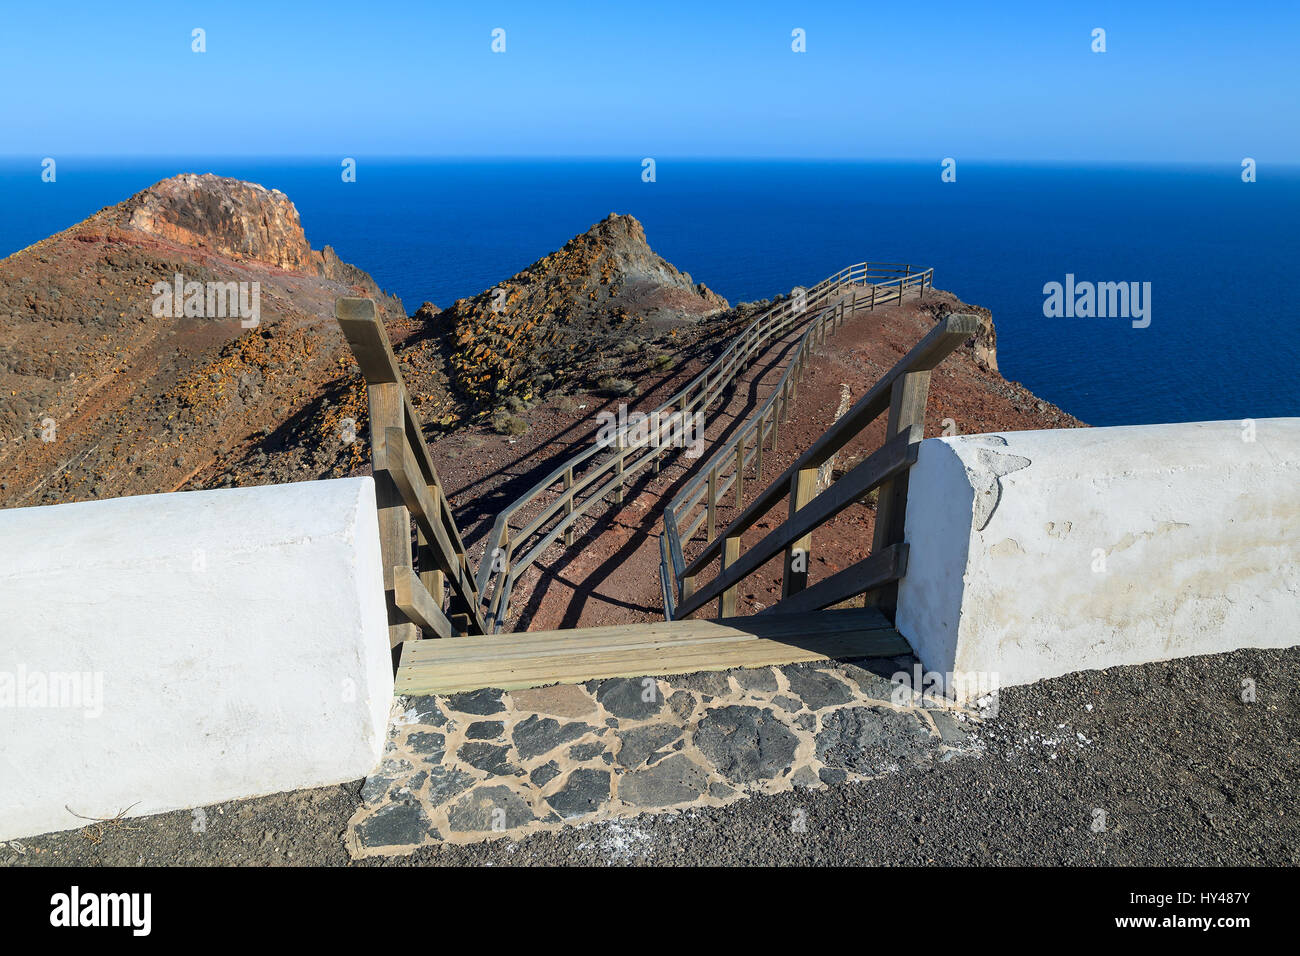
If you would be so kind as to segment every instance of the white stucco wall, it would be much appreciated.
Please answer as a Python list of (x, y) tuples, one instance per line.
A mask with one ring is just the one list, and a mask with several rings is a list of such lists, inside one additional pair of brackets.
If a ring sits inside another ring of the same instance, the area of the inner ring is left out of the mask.
[(1018, 432), (925, 440), (910, 475), (906, 527), (910, 561), (900, 587), (897, 625), (928, 669), (940, 672), (996, 672), (1003, 687), (1066, 673), (1251, 647), (1300, 645), (1300, 419), (1257, 419), (1252, 442), (1241, 421)]
[(393, 686), (372, 478), (349, 479), (138, 497), (0, 511), (0, 840), (85, 825), (66, 808), (88, 817), (110, 817), (129, 807), (131, 816), (355, 779), (369, 773), (381, 757)]

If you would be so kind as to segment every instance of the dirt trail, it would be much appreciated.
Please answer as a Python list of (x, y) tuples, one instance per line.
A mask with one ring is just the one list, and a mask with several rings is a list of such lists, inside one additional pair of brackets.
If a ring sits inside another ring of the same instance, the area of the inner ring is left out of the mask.
[[(573, 548), (553, 545), (516, 584), (507, 629), (534, 630), (593, 626), (663, 619), (659, 572), (662, 507), (770, 393), (790, 358), (802, 328), (775, 344), (742, 376), (708, 426), (706, 454), (695, 460), (680, 454), (666, 459), (660, 475), (645, 474), (629, 484), (623, 508), (594, 509), (592, 518), (580, 521)], [(963, 303), (939, 291), (923, 303), (914, 301), (857, 313), (827, 338), (800, 384), (791, 420), (781, 425), (778, 449), (767, 456), (761, 483), (746, 473), (746, 504), (833, 422), (845, 385), (855, 402), (934, 324), (936, 307), (960, 311)], [(969, 348), (962, 349), (937, 369), (932, 379), (926, 437), (943, 434), (945, 418), (961, 433), (1077, 426), (1081, 423), (977, 362)], [(875, 505), (854, 505), (814, 535), (809, 580), (814, 582), (868, 555)], [(780, 565), (776, 559), (741, 585), (737, 611), (752, 614), (772, 604), (780, 595)], [(835, 472), (842, 473), (881, 443), (885, 425), (882, 417), (838, 456)], [(786, 516), (779, 507), (744, 536), (746, 546), (757, 541)], [(733, 504), (719, 508), (719, 527), (723, 527), (737, 511)], [(702, 534), (684, 546), (688, 557), (704, 544)], [(655, 407), (652, 400), (638, 407)]]

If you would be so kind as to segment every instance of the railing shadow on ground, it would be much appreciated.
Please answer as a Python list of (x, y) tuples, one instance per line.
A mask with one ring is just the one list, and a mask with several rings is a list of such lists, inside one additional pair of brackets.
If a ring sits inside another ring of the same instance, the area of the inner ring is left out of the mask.
[[(641, 547), (651, 535), (643, 523), (631, 528), (628, 540), (580, 582), (566, 580), (561, 573), (573, 556), (572, 550), (565, 550), (549, 565), (536, 561), (541, 571), (540, 581), (530, 590), (528, 601), (519, 614), (520, 620), (532, 618), (541, 607), (552, 582), (570, 587), (574, 594), (558, 626), (565, 628), (577, 626), (583, 610), (609, 575)], [(799, 345), (797, 341), (790, 343), (768, 362), (761, 372), (750, 381), (746, 408), (756, 403), (762, 378), (781, 365), (788, 354)], [(612, 527), (621, 512), (611, 511), (599, 516), (582, 537), (592, 540)], [(661, 606), (634, 604), (605, 595), (602, 600), (633, 611), (662, 613)], [(713, 440), (726, 442), (734, 432), (745, 424), (746, 418), (737, 414)], [(691, 470), (686, 470), (658, 495), (663, 499), (676, 494), (691, 477)], [(642, 491), (655, 479), (654, 475), (644, 475), (627, 489), (634, 495)]]

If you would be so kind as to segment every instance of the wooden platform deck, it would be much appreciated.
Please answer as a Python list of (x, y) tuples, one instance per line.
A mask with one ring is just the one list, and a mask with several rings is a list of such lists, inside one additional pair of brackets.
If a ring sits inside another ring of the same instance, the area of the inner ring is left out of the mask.
[(766, 615), (715, 620), (692, 620), (404, 642), (395, 685), (396, 695), (446, 694), (488, 687), (516, 690), (558, 683), (578, 684), (593, 679), (666, 675), (824, 660), (897, 655), (911, 652), (907, 643), (875, 608), (826, 611), (803, 615)]

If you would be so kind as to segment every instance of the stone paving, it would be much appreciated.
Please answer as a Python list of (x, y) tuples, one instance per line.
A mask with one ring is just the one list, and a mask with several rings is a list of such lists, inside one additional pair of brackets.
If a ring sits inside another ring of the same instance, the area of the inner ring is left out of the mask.
[(396, 699), (385, 759), (362, 789), (363, 803), (348, 824), (347, 841), (353, 857), (407, 853), (424, 844), (519, 838), (530, 832), (650, 812), (672, 812), (691, 806), (727, 804), (754, 795), (879, 777), (907, 765), (943, 761), (980, 751), (977, 715), (891, 685), (890, 674), (913, 669), (915, 657), (696, 673), (670, 677), (620, 678), (510, 692), (488, 689), (451, 695)]

